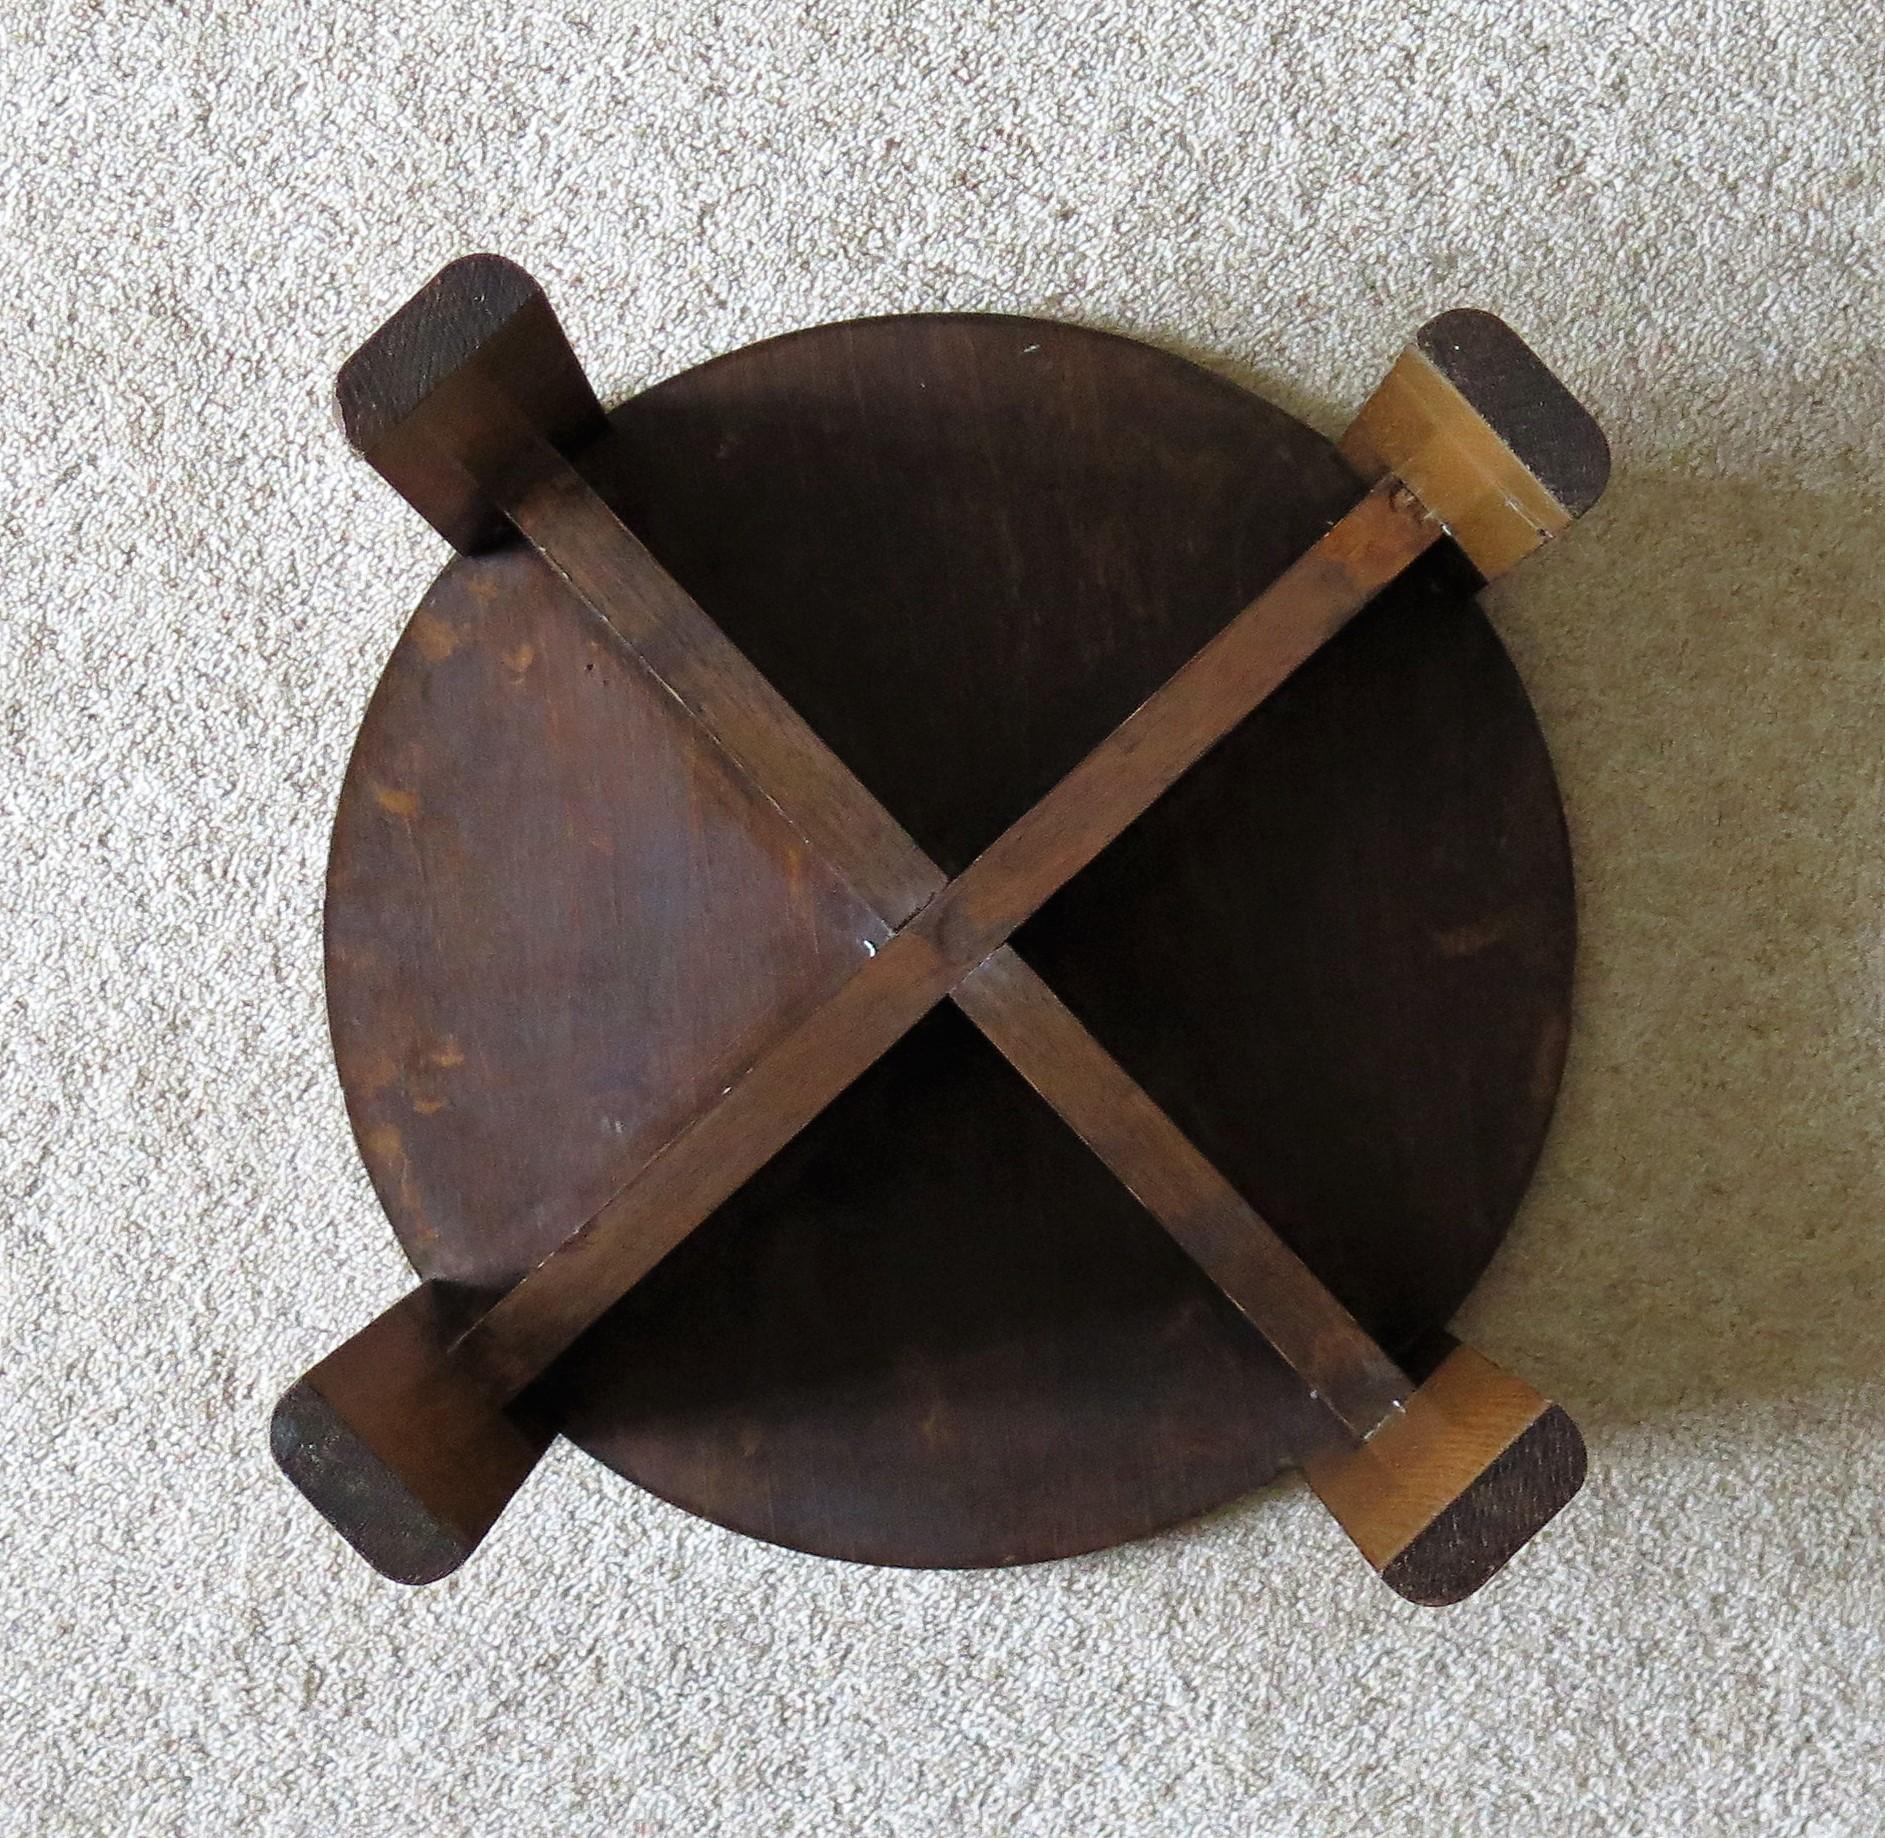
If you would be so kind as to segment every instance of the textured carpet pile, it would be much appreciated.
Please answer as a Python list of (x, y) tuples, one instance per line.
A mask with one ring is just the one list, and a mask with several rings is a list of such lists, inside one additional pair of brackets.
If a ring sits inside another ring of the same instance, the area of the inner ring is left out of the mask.
[[(1, 843), (0, 1833), (1073, 1835), (1874, 1834), (1885, 1828), (1885, 1360), (1884, 462), (1885, 34), (1874, 9), (1837, 4), (1097, 5), (1090, 0), (383, 7), (49, 0), (0, 21), (0, 839)], [(1456, 302), (1500, 310), (1576, 385), (1611, 431), (1618, 472), (1602, 510), (1490, 601), (1557, 752), (1579, 856), (1585, 942), (1569, 1083), (1537, 1186), (1465, 1326), (1572, 1408), (1591, 1441), (1592, 1481), (1562, 1524), (1471, 1605), (1436, 1614), (1391, 1599), (1294, 1485), (1137, 1548), (1018, 1573), (913, 1575), (831, 1566), (697, 1524), (560, 1448), (472, 1567), (430, 1592), (400, 1592), (349, 1558), (268, 1465), (262, 1425), (282, 1382), (398, 1293), (406, 1273), (354, 1157), (328, 1056), (318, 965), (323, 850), (346, 751), (378, 670), (442, 547), (340, 443), (325, 403), (336, 363), (449, 256), (486, 247), (539, 273), (607, 396), (777, 329), (908, 307), (1031, 311), (1127, 331), (1199, 357), (1332, 431), (1413, 324)]]

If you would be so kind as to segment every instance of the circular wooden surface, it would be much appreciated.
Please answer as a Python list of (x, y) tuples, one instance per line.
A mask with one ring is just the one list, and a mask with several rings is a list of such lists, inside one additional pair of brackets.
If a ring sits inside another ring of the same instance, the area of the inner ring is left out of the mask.
[[(1391, 1350), (1446, 1322), (1507, 1230), (1541, 1146), (1564, 1057), (1574, 936), (1570, 859), (1551, 765), (1524, 692), (1451, 553), (1439, 553), (1381, 599), (1016, 936), (1020, 951)], [(590, 1334), (545, 1383), (574, 1440), (656, 1494), (736, 1529), (816, 1553), (892, 1564), (969, 1565), (1051, 1558), (1120, 1541), (1202, 1512), (1272, 1478), (1305, 1406), (1279, 1361), (960, 1015), (936, 1010)], [(635, 530), (947, 870), (957, 871), (1345, 509), (1358, 490), (1326, 441), (1265, 402), (1180, 359), (1113, 336), (1027, 319), (930, 315), (817, 328), (721, 357), (624, 403), (588, 470)], [(814, 1001), (856, 962), (857, 909), (811, 865), (771, 847), (749, 790), (534, 557), (517, 549), (449, 565), (398, 644), (362, 728), (336, 817), (327, 906), (329, 1012), (360, 1149), (402, 1244), (420, 1273), (496, 1288), (544, 1254), (762, 1046), (781, 1006)]]

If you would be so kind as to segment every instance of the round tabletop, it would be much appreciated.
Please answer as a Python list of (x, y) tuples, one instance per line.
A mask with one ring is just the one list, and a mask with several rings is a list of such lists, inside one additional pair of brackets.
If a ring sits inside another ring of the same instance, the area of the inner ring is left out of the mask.
[[(1542, 1145), (1566, 1047), (1575, 923), (1569, 853), (1553, 771), (1531, 707), (1458, 556), (1445, 544), (1366, 611), (1014, 936), (1019, 952), (1390, 1351), (1445, 1324), (1508, 1229)], [(959, 1012), (933, 1011), (584, 1338), (541, 1388), (567, 1434), (613, 1469), (695, 1514), (809, 1552), (882, 1563), (969, 1566), (1071, 1555), (1184, 1520), (1272, 1478), (1310, 1408), (1283, 1363)], [(1327, 441), (1267, 402), (1180, 358), (1119, 337), (1027, 318), (922, 315), (825, 326), (738, 350), (624, 402), (582, 466), (628, 524), (947, 872), (957, 872), (1352, 504), (1360, 488)], [(336, 816), (327, 898), (327, 984), (336, 1054), (360, 1150), (399, 1239), (419, 1273), (495, 1291), (543, 1256), (857, 959), (856, 898), (815, 864), (754, 839), (753, 789), (536, 557), (520, 547), (451, 562), (404, 631), (362, 725)]]

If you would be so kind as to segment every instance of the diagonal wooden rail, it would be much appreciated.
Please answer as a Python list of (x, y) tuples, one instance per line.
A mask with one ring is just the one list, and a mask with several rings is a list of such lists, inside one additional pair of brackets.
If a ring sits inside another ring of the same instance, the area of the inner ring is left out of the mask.
[(1011, 949), (1005, 938), (1441, 532), (1411, 494), (1384, 483), (951, 883), (566, 464), (545, 453), (546, 478), (505, 503), (512, 521), (581, 598), (611, 624), (822, 854), (896, 930), (870, 961), (644, 1167), (621, 1193), (529, 1274), (466, 1334), (457, 1352), (502, 1398), (514, 1395), (940, 999), (950, 996), (1122, 1179), (1293, 1368), (1352, 1438), (1366, 1438), (1412, 1387), (1350, 1315)]
[[(1574, 1491), (1583, 1463), (1574, 1428), (1534, 1391), (1461, 1349), (1417, 1397), (1406, 1377), (1005, 942), (1007, 935), (1447, 527), (1489, 575), (1508, 566), (1578, 514), (1602, 483), (1588, 419), (1511, 334), (1483, 315), (1448, 315), (1401, 361), (1351, 432), (1349, 452), (1365, 470), (1421, 477), (1424, 497), (1391, 475), (952, 884), (592, 492), (562, 452), (592, 430), (600, 411), (539, 292), (510, 265), (478, 257), (449, 269), (368, 345), (342, 376), (342, 411), (357, 445), (444, 531), (466, 547), (515, 527), (894, 930), (879, 953), (639, 1171), (616, 1197), (455, 1342), (428, 1309), (395, 1310), (307, 1376), (277, 1415), (277, 1449), (302, 1488), (389, 1574), (442, 1573), (471, 1549), (533, 1457), (520, 1437), (486, 1501), (447, 1458), (455, 1415), (494, 1414), (936, 1001), (951, 995), (1300, 1374), (1344, 1435), (1306, 1455), (1318, 1489), (1377, 1568), (1415, 1599), (1454, 1599), (1476, 1586)], [(1492, 374), (1532, 418), (1517, 446), (1472, 406)], [(1462, 1563), (1457, 1523), (1467, 1501), (1483, 1521), (1496, 1477), (1508, 1521)], [(390, 1362), (394, 1319), (423, 1326)], [(412, 1383), (362, 1383), (361, 1358)], [(1386, 1424), (1397, 1431), (1391, 1463), (1368, 1440)], [(406, 1528), (376, 1544), (375, 1513)], [(414, 1537), (413, 1506), (441, 1532)], [(427, 1457), (409, 1456), (422, 1422)]]

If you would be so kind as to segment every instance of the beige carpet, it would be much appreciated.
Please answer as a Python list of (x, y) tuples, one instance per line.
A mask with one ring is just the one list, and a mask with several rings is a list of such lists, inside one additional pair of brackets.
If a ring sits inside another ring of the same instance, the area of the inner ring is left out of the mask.
[[(9, 1834), (1389, 1834), (1873, 1834), (1885, 1829), (1885, 1325), (1885, 790), (1881, 783), (1885, 31), (1841, 3), (1231, 7), (845, 0), (826, 5), (311, 7), (229, 0), (18, 3), (0, 25), (0, 530), (4, 530), (4, 1416), (0, 1423), (0, 1829)], [(505, 250), (547, 280), (600, 384), (613, 395), (775, 329), (910, 306), (1035, 311), (1131, 331), (1218, 364), (1332, 430), (1409, 326), (1448, 303), (1490, 305), (1531, 335), (1610, 427), (1619, 471), (1602, 512), (1493, 601), (1557, 749), (1580, 856), (1586, 943), (1570, 1082), (1540, 1181), (1467, 1326), (1569, 1404), (1591, 1438), (1592, 1482), (1560, 1527), (1473, 1604), (1441, 1614), (1397, 1604), (1293, 1485), (1139, 1548), (1015, 1574), (911, 1575), (837, 1567), (739, 1540), (641, 1496), (564, 1448), (472, 1566), (431, 1592), (402, 1593), (348, 1558), (268, 1465), (262, 1424), (283, 1380), (399, 1291), (405, 1272), (355, 1163), (327, 1053), (318, 964), (322, 854), (345, 752), (377, 671), (442, 548), (343, 448), (325, 408), (336, 362), (419, 279), (471, 248)]]

